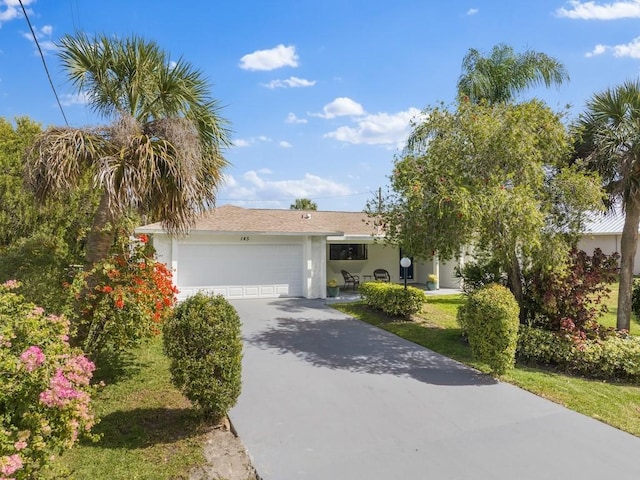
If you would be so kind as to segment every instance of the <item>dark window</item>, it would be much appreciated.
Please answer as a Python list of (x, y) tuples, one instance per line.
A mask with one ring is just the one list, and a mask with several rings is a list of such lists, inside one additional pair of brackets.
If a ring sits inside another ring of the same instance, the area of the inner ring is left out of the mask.
[(330, 260), (367, 260), (367, 244), (330, 244)]

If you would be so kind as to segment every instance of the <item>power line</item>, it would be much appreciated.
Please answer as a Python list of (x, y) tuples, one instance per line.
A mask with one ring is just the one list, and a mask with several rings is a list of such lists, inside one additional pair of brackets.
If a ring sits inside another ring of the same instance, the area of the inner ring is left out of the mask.
[(68, 122), (61, 103), (55, 88), (45, 60), (43, 52), (38, 41), (37, 37), (24, 6), (22, 0), (18, 0), (22, 9), (24, 16), (27, 22), (40, 55), (47, 77), (53, 92), (62, 115), (66, 125), (69, 126)]

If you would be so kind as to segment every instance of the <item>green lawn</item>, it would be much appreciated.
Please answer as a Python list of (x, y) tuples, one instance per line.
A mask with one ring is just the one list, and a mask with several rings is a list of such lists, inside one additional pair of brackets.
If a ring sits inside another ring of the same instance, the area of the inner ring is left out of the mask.
[(187, 479), (191, 467), (205, 462), (202, 446), (209, 427), (196, 416), (190, 408), (190, 404), (170, 382), (167, 359), (163, 356), (161, 338), (156, 338), (152, 342), (137, 349), (119, 367), (118, 376), (104, 368), (96, 373), (108, 384), (94, 399), (94, 407), (101, 421), (94, 429), (95, 433), (101, 434), (101, 439), (95, 443), (84, 441), (77, 447), (65, 453), (55, 465), (63, 471), (61, 478), (84, 480), (133, 480)]
[[(575, 377), (546, 370), (517, 365), (512, 372), (502, 377), (501, 380), (511, 383), (576, 411), (600, 420), (615, 427), (640, 437), (640, 386), (606, 382)], [(467, 343), (462, 340), (461, 331), (455, 319), (458, 306), (463, 302), (463, 295), (429, 295), (428, 301), (416, 322), (393, 321), (384, 315), (371, 311), (361, 303), (333, 304), (334, 307), (352, 316), (483, 371), (488, 372), (487, 366), (474, 360)], [(640, 324), (634, 319), (631, 329), (633, 334), (639, 334)], [(611, 316), (603, 322), (610, 324)], [(613, 323), (615, 327), (615, 313), (613, 313)]]

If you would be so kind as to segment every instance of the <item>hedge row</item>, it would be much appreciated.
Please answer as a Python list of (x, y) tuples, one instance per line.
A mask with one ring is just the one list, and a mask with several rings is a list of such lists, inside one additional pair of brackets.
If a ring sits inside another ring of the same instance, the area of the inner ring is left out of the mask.
[(565, 372), (582, 375), (594, 378), (640, 382), (640, 338), (621, 334), (615, 335), (602, 339), (577, 341), (569, 335), (558, 332), (553, 332), (527, 326), (521, 326), (518, 341), (517, 356), (520, 362), (537, 365), (551, 365)]
[(359, 291), (365, 304), (375, 309), (380, 310), (386, 314), (392, 316), (408, 318), (412, 315), (420, 311), (426, 300), (426, 296), (423, 290), (410, 286), (406, 287), (397, 284), (377, 282), (368, 282), (363, 284), (359, 287)]

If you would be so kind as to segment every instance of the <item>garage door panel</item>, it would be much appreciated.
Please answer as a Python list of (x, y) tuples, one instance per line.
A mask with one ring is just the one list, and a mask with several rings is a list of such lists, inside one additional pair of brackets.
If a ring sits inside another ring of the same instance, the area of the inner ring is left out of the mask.
[(302, 246), (298, 244), (278, 245), (229, 245), (181, 244), (179, 250), (178, 287), (184, 289), (213, 290), (231, 298), (255, 298), (287, 295), (292, 296), (302, 296), (303, 257)]

